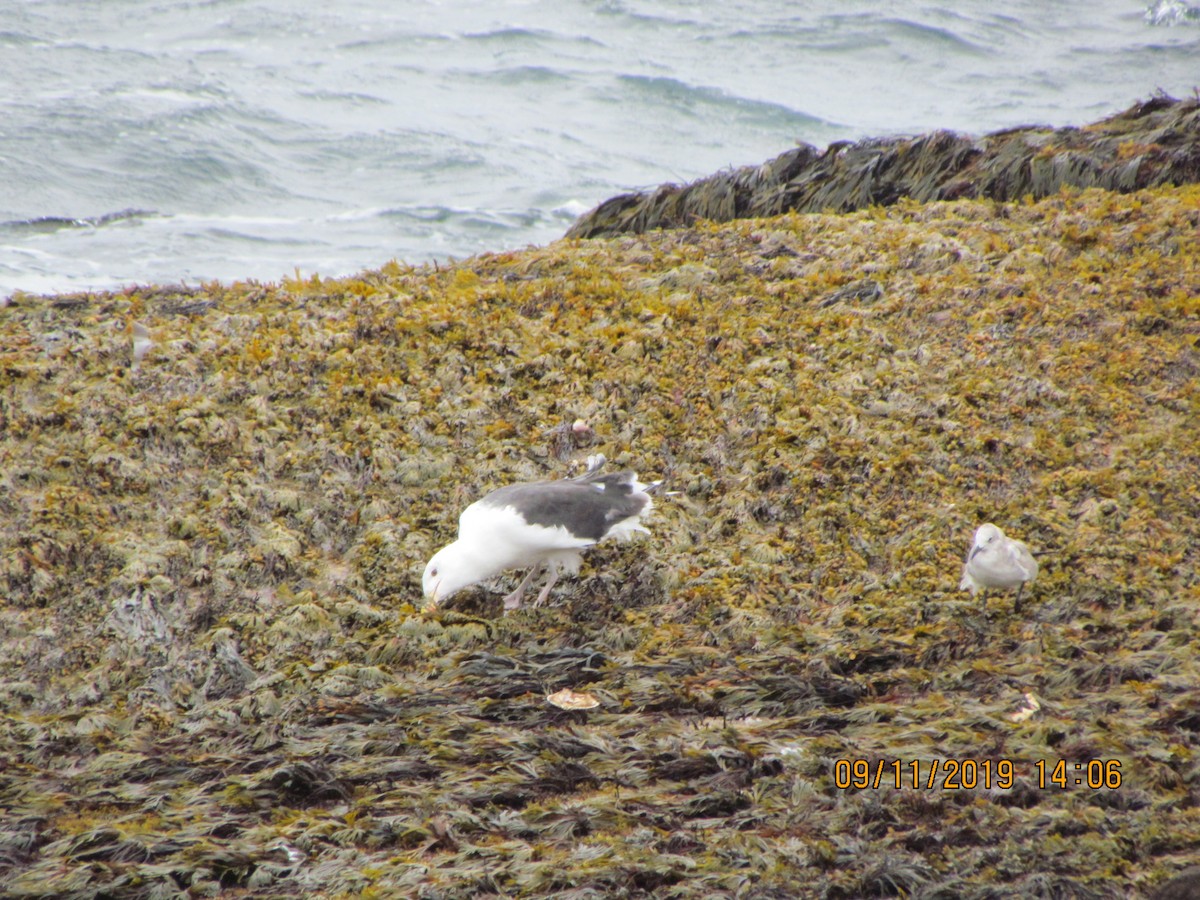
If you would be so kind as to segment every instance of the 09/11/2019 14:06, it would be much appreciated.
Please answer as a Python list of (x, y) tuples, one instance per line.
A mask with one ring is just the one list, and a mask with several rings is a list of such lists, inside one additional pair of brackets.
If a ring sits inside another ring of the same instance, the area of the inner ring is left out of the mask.
[(898, 760), (861, 758), (857, 759), (836, 759), (834, 766), (834, 781), (836, 789), (845, 790), (890, 787), (894, 789), (954, 790), (979, 788), (1007, 790), (1016, 786), (1018, 778), (1024, 775), (1040, 789), (1078, 787), (1118, 789), (1122, 783), (1121, 762), (1114, 759), (1095, 759), (1074, 761), (1041, 759), (1028, 763), (1005, 759), (956, 759)]

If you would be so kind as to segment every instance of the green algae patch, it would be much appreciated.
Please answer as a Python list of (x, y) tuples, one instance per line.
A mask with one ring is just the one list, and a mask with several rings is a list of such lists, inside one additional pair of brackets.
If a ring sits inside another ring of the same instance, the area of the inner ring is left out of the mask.
[[(1200, 189), (1190, 186), (1129, 193), (1063, 192), (1038, 201), (905, 202), (844, 215), (795, 214), (489, 255), (438, 268), (389, 267), (342, 280), (130, 289), (122, 294), (15, 297), (0, 316), (0, 881), (11, 896), (481, 896), (1124, 897), (1163, 882), (1200, 853), (1198, 736), (1200, 483)], [(424, 611), (419, 574), (469, 502), (505, 482), (560, 476), (593, 451), (667, 483), (644, 541), (597, 548), (545, 606), (502, 618), (499, 601), (519, 572)], [(1009, 595), (958, 592), (962, 556), (980, 522), (993, 520), (1040, 552), (1041, 574), (1018, 617)], [(565, 688), (590, 694), (596, 708), (564, 711), (544, 699)]]

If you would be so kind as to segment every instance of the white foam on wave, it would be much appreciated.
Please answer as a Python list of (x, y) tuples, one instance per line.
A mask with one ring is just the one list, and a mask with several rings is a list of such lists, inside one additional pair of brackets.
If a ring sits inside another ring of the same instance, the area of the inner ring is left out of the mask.
[(1145, 21), (1150, 25), (1171, 27), (1184, 24), (1200, 24), (1200, 7), (1192, 6), (1179, 0), (1159, 0), (1147, 9), (1144, 16)]
[(571, 199), (553, 208), (552, 212), (557, 216), (561, 218), (569, 218), (573, 220), (584, 214), (592, 208), (591, 206), (579, 199)]

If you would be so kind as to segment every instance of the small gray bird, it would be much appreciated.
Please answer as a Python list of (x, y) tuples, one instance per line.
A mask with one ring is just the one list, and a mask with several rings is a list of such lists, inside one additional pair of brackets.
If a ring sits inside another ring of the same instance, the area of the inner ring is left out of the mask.
[(1017, 588), (1017, 596), (1014, 602), (1014, 611), (1019, 611), (1021, 599), (1025, 584), (1034, 582), (1038, 572), (1038, 564), (1025, 542), (1006, 537), (1003, 531), (991, 522), (977, 528), (972, 546), (967, 555), (959, 588), (970, 591), (973, 596), (980, 590), (990, 588), (1005, 590)]

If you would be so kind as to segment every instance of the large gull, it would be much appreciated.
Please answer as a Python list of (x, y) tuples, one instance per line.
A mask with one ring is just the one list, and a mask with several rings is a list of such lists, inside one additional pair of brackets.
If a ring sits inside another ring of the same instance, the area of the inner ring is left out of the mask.
[(653, 506), (650, 493), (660, 483), (642, 484), (632, 470), (602, 475), (605, 457), (599, 454), (588, 458), (586, 472), (575, 478), (511, 485), (497, 489), (466, 508), (460, 516), (457, 540), (438, 551), (429, 561), (423, 575), (424, 595), (434, 606), (463, 589), (512, 568), (532, 567), (518, 587), (504, 598), (504, 610), (517, 609), (526, 590), (543, 565), (550, 574), (534, 605), (543, 604), (563, 571), (576, 575), (582, 562), (581, 551), (607, 538), (628, 539), (638, 532), (650, 533), (640, 522)]
[(1032, 583), (1038, 574), (1038, 565), (1029, 548), (1024, 542), (1007, 537), (1001, 529), (992, 523), (986, 523), (976, 530), (972, 546), (967, 555), (959, 588), (970, 591), (973, 596), (981, 589), (1018, 589), (1013, 610), (1019, 610), (1021, 597), (1026, 583)]

